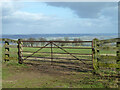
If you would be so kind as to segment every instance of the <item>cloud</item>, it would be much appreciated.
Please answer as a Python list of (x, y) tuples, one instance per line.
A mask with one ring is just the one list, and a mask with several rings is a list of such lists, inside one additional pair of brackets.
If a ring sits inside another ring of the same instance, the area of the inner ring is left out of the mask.
[[(110, 30), (110, 32), (116, 32), (115, 29), (116, 31), (116, 26), (115, 24), (111, 22), (109, 18), (104, 18), (94, 19), (90, 20), (92, 19), (83, 19), (79, 18), (73, 19), (65, 19), (59, 18), (47, 17), (43, 15), (42, 17), (41, 13), (39, 16), (39, 14), (35, 14), (19, 12), (20, 13), (14, 14), (14, 16), (4, 19), (3, 26), (4, 33), (15, 34), (15, 33), (20, 34), (27, 34), (50, 33), (101, 33), (99, 32), (109, 33), (108, 30)], [(8, 20), (8, 22), (4, 22), (6, 21)], [(23, 16), (20, 15), (22, 14)]]
[(10, 1), (12, 2), (2, 2), (2, 5), (0, 6), (2, 9), (2, 15), (4, 16), (9, 15), (17, 11), (21, 8), (22, 8), (22, 6), (23, 4), (19, 2), (15, 1), (16, 2)]
[(106, 17), (107, 18), (108, 17), (112, 19), (113, 21), (117, 21), (118, 19), (118, 6), (113, 6), (115, 7), (108, 7), (102, 10), (101, 9), (100, 15)]
[(34, 23), (35, 21), (39, 21), (48, 20), (49, 18), (48, 17), (43, 15), (44, 14), (37, 14), (25, 12), (17, 11), (9, 15), (3, 16), (3, 21), (4, 25), (6, 23)]
[(23, 3), (17, 2), (4, 2), (2, 5), (2, 18), (3, 24), (7, 24), (18, 23), (30, 23), (41, 22), (46, 21), (51, 19), (51, 17), (49, 16), (47, 16), (41, 13), (33, 13), (22, 11), (19, 9), (24, 8), (23, 5)]
[[(117, 3), (111, 2), (112, 3), (108, 2), (46, 2), (47, 4), (53, 6), (58, 7), (69, 8), (74, 11), (75, 15), (76, 14), (81, 18), (96, 18), (100, 16), (100, 14), (101, 10), (105, 10), (103, 9), (107, 8), (111, 7), (109, 8), (113, 7), (113, 8), (117, 6)], [(115, 12), (113, 11), (112, 11), (113, 13)]]
[[(21, 4), (11, 3), (11, 2), (9, 3), (4, 5), (3, 8), (3, 19), (2, 17), (3, 25), (3, 33), (6, 34), (24, 34), (47, 33), (99, 33), (103, 32), (105, 33), (109, 33), (108, 30), (112, 33), (117, 31), (117, 25), (115, 20), (112, 19), (117, 15), (111, 12), (116, 12), (116, 7), (111, 4), (107, 5), (104, 5), (100, 6), (99, 4), (98, 7), (99, 7), (97, 10), (92, 7), (90, 9), (91, 4), (87, 6), (89, 6), (89, 8), (83, 6), (87, 4), (88, 3), (83, 4), (83, 5), (79, 3), (74, 5), (74, 8), (73, 5), (74, 3), (67, 6), (65, 5), (64, 4), (64, 8), (70, 8), (75, 11), (76, 14), (79, 15), (79, 18), (77, 17), (71, 19), (65, 18), (64, 19), (56, 16), (56, 17), (46, 15), (43, 13), (32, 13), (25, 11), (21, 11), (22, 6), (22, 2)], [(102, 6), (106, 6), (107, 7), (103, 9), (102, 9), (103, 7)], [(58, 3), (61, 6), (56, 5), (58, 6), (56, 7), (63, 7)], [(53, 6), (50, 2), (48, 5), (50, 5), (51, 4)], [(55, 4), (54, 7), (57, 3), (53, 3)], [(78, 11), (80, 12), (82, 13), (78, 13)], [(108, 7), (107, 6), (110, 6), (110, 8)], [(98, 15), (97, 17), (95, 16)], [(57, 10), (56, 12), (58, 12)], [(96, 7), (97, 9), (97, 6)], [(93, 11), (90, 11), (91, 10)], [(91, 14), (88, 14), (89, 13)]]

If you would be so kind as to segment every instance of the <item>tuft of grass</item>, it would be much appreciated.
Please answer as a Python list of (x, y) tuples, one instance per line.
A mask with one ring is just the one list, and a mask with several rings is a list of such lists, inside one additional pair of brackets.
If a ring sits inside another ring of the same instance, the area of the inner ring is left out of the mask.
[(9, 67), (9, 66), (18, 67), (28, 68), (29, 67), (25, 64), (20, 64), (15, 60), (11, 60), (6, 62), (5, 61), (5, 65)]

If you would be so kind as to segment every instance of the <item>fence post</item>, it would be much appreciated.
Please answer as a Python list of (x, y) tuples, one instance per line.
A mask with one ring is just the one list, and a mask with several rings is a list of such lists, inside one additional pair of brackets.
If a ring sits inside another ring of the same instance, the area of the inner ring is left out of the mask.
[(23, 63), (22, 56), (21, 50), (22, 51), (21, 39), (18, 39), (18, 63), (21, 64)]
[[(120, 41), (117, 41), (117, 47), (118, 47), (118, 51), (116, 53), (117, 54), (117, 57), (118, 57), (116, 61), (116, 64), (120, 64)], [(120, 68), (118, 67), (116, 68), (116, 71), (117, 71), (118, 82), (117, 82), (118, 88), (120, 88)], [(119, 66), (119, 65), (118, 65)]]
[[(9, 52), (10, 50), (8, 46), (9, 46), (9, 42), (7, 41), (5, 41), (5, 56), (4, 61), (9, 61), (9, 56), (10, 58)], [(7, 52), (9, 53), (6, 53)]]
[(98, 60), (98, 53), (99, 51), (97, 49), (97, 40), (99, 40), (95, 38), (94, 40), (93, 38), (92, 45), (92, 55), (93, 63), (93, 67), (94, 73), (97, 73), (98, 67), (98, 62), (97, 64)]
[(51, 43), (51, 64), (52, 66), (53, 58), (53, 53), (52, 42)]

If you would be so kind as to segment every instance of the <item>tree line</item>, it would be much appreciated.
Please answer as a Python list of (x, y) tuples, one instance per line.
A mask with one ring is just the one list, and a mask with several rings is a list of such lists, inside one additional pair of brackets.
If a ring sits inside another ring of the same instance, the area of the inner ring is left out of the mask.
[[(26, 46), (32, 46), (30, 47), (37, 46), (44, 46), (46, 42), (24, 42), (23, 45)], [(82, 43), (56, 43), (57, 45), (62, 46), (80, 46), (84, 44)], [(70, 41), (69, 37), (65, 37), (62, 39), (63, 38), (59, 38), (48, 40), (51, 41)], [(34, 38), (27, 38), (29, 39), (24, 39), (22, 40), (35, 41), (37, 40), (42, 41), (47, 41), (47, 39), (45, 38), (36, 38), (38, 39)], [(74, 38), (73, 41), (83, 41), (79, 38)]]

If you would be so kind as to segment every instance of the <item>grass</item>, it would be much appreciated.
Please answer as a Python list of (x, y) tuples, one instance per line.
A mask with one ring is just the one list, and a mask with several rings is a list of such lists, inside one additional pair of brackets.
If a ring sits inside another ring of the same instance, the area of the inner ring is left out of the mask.
[[(17, 65), (15, 61), (13, 61), (11, 62), (15, 64), (11, 64), (8, 62), (4, 63), (3, 66), (3, 88), (103, 88), (105, 87), (103, 83), (99, 82), (98, 83), (99, 78), (94, 76), (89, 72), (80, 72), (72, 71), (74, 72), (68, 71), (65, 72), (68, 74), (64, 74), (63, 71), (58, 71), (62, 73), (60, 74), (58, 73), (54, 70), (52, 70), (49, 72), (47, 73), (39, 72), (41, 71), (37, 70), (38, 71), (30, 69), (34, 67), (30, 66), (27, 66), (23, 64), (24, 65)], [(52, 73), (53, 71), (53, 74), (50, 74), (50, 73), (51, 72)], [(48, 69), (44, 69), (42, 70), (46, 70)], [(61, 75), (62, 74), (64, 75)]]
[[(2, 74), (3, 84), (2, 82), (3, 88), (107, 88), (116, 88), (117, 86), (115, 84), (114, 80), (109, 80), (103, 79), (98, 76), (93, 75), (90, 71), (86, 72), (82, 72), (72, 71), (67, 70), (64, 68), (52, 67), (55, 65), (51, 66), (48, 62), (48, 64), (43, 63), (39, 63), (40, 65), (41, 66), (36, 65), (22, 64), (18, 64), (17, 61), (13, 60), (5, 63), (3, 63), (3, 69), (2, 67), (3, 72)], [(34, 63), (36, 62), (32, 62), (30, 63)]]
[[(10, 60), (10, 61), (3, 63), (3, 74), (2, 72), (3, 80), (3, 88), (100, 88), (111, 87), (115, 88), (118, 86), (114, 85), (113, 86), (113, 81), (109, 81), (105, 79), (101, 79), (100, 77), (96, 76), (95, 76), (90, 72), (81, 72), (79, 69), (79, 72), (75, 71), (76, 70), (72, 71), (67, 69), (63, 70), (64, 67), (57, 69), (56, 67), (54, 68), (50, 68), (52, 67), (49, 62), (46, 64), (38, 62), (40, 63), (40, 66), (35, 65), (23, 64), (17, 64), (19, 63), (15, 60)], [(64, 49), (71, 53), (75, 53), (90, 54), (92, 53), (92, 50), (88, 49), (79, 49), (81, 50), (75, 49)], [(28, 51), (33, 52), (37, 51), (40, 48), (30, 48), (26, 47), (28, 48), (23, 48), (24, 51)], [(101, 54), (115, 54), (115, 51), (102, 50), (100, 53)], [(40, 54), (38, 53), (33, 56), (51, 57), (50, 56), (52, 55), (48, 54)], [(56, 48), (53, 48), (53, 51), (56, 52), (60, 53), (64, 53), (65, 52), (60, 49)], [(45, 48), (38, 52), (50, 52), (51, 49)], [(54, 55), (54, 57), (69, 57), (70, 59), (70, 56), (64, 55)], [(10, 48), (11, 53), (12, 52), (17, 52), (17, 48)], [(82, 58), (89, 59), (91, 59), (91, 56), (82, 56)], [(11, 57), (18, 57), (17, 54), (10, 54)], [(27, 56), (31, 54), (23, 54)], [(81, 56), (78, 55), (77, 57), (81, 58)], [(56, 64), (58, 65), (57, 67), (61, 65)], [(4, 51), (3, 49), (3, 53), (4, 55)], [(69, 67), (68, 65), (65, 67)], [(74, 61), (77, 63), (79, 62)], [(81, 66), (80, 64), (79, 66)]]
[[(90, 49), (64, 49), (70, 53), (74, 53), (87, 54), (92, 54), (92, 50)], [(51, 57), (51, 54), (49, 53), (40, 54), (40, 52), (51, 52), (51, 49), (49, 48), (43, 48), (43, 49), (39, 51), (39, 52), (34, 54), (33, 56), (44, 57)], [(10, 52), (12, 53), (13, 52), (17, 52), (13, 54), (10, 54), (10, 57), (14, 57), (18, 58), (17, 53), (18, 49), (17, 51), (17, 48), (10, 48)], [(114, 54), (117, 52), (115, 51), (105, 50), (101, 50), (100, 52), (101, 56), (103, 54)], [(23, 51), (27, 51), (34, 52), (38, 50), (40, 48), (33, 48), (25, 47), (24, 46)], [(75, 56), (82, 59), (92, 59), (92, 57), (90, 56), (84, 56), (72, 54)], [(62, 50), (58, 48), (53, 48), (53, 54), (54, 52), (61, 53), (67, 53)], [(54, 57), (64, 57), (62, 56), (66, 57), (70, 57), (70, 55), (64, 54), (66, 55), (61, 54), (60, 56), (60, 54), (58, 55), (54, 54)], [(25, 53), (22, 55), (27, 56), (28, 56), (32, 54), (33, 53)], [(4, 49), (3, 51), (3, 58), (4, 56)]]
[[(13, 75), (13, 73), (12, 74), (10, 69), (12, 67), (12, 68), (21, 68), (22, 67), (22, 68), (27, 68), (27, 66), (25, 64), (18, 64), (18, 62), (14, 60), (11, 60), (7, 62), (4, 62), (2, 63), (3, 64), (3, 68), (2, 69), (3, 69), (3, 72), (2, 72), (3, 75), (2, 75), (3, 77), (2, 77), (3, 79), (8, 78), (8, 77)], [(4, 68), (4, 66), (7, 68)], [(14, 71), (13, 72), (14, 72)]]
[[(84, 54), (88, 53), (89, 54), (93, 52), (91, 50), (83, 49), (79, 50), (81, 49), (64, 49), (67, 50), (69, 52), (73, 53), (77, 52), (75, 53), (82, 53)], [(38, 50), (40, 48), (31, 48), (27, 47), (22, 49), (25, 51), (30, 51), (34, 52)], [(66, 53), (64, 51), (58, 48), (53, 48), (53, 52), (62, 53)], [(50, 52), (52, 50), (49, 48), (43, 48), (43, 49), (38, 52)]]

